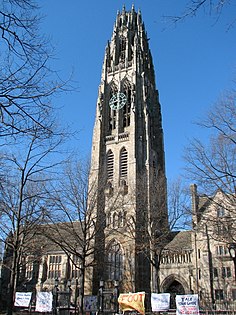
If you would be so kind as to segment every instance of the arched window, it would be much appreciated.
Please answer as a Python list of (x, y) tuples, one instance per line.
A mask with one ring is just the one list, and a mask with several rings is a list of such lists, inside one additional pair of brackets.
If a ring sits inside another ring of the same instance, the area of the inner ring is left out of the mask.
[(116, 212), (113, 214), (113, 228), (119, 227), (118, 226), (118, 216)]
[(121, 227), (122, 225), (122, 212), (119, 212), (118, 217), (118, 227)]
[[(117, 125), (116, 127), (116, 119), (117, 111), (112, 109), (112, 108), (109, 107), (109, 134), (113, 133), (112, 132), (112, 130), (116, 129)], [(117, 93), (118, 91), (116, 84), (113, 81), (110, 86), (110, 95), (109, 100), (111, 99), (113, 95)]]
[(106, 219), (107, 223), (107, 226), (110, 226), (111, 224), (111, 213), (109, 212), (107, 216), (107, 221)]
[(123, 118), (122, 125), (123, 128), (130, 126), (130, 122), (131, 106), (131, 87), (130, 83), (126, 78), (122, 84), (122, 90), (125, 95), (126, 95), (127, 99), (127, 101), (125, 105), (122, 109), (122, 114)]
[(122, 226), (125, 226), (126, 224), (127, 214), (126, 210), (123, 214), (122, 221)]
[(125, 62), (126, 48), (126, 39), (124, 37), (120, 37), (119, 46), (119, 61), (123, 63)]
[(123, 147), (120, 152), (120, 181), (127, 178), (128, 172), (128, 154), (127, 150)]
[(109, 123), (109, 130), (110, 132), (115, 129), (116, 129), (116, 110), (114, 110), (110, 108), (110, 113), (109, 118), (110, 116)]
[(107, 153), (107, 160), (106, 158), (107, 166), (107, 180), (113, 180), (114, 170), (114, 155), (112, 151), (110, 149)]
[(120, 244), (116, 241), (115, 240), (111, 242), (107, 249), (107, 272), (107, 276), (108, 280), (120, 280), (122, 279), (123, 271), (123, 255), (122, 250)]

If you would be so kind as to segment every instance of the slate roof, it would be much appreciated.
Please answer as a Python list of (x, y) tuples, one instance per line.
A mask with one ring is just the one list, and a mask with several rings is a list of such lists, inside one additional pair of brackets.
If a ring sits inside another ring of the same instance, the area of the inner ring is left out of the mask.
[(177, 252), (185, 250), (191, 250), (192, 248), (192, 241), (191, 239), (192, 231), (188, 230), (190, 231), (184, 231), (174, 232), (173, 239), (166, 245), (166, 249), (174, 252), (175, 251)]
[(81, 222), (77, 221), (78, 222), (69, 222), (52, 224), (38, 225), (36, 235), (34, 236), (34, 240), (41, 249), (45, 252), (63, 252), (61, 246), (56, 243), (61, 243), (66, 244), (68, 241), (72, 246), (74, 245), (78, 247), (81, 239), (82, 239)]

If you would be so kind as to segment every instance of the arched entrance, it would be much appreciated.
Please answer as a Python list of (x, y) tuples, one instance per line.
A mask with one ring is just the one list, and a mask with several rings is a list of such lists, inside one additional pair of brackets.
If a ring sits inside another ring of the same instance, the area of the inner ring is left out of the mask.
[(175, 309), (176, 308), (176, 304), (175, 299), (176, 295), (180, 295), (185, 294), (185, 292), (183, 286), (176, 280), (171, 283), (171, 285), (164, 291), (171, 294), (170, 301), (170, 307), (171, 309)]
[(169, 293), (171, 294), (170, 303), (170, 307), (171, 309), (175, 309), (176, 308), (176, 304), (175, 299), (176, 295), (182, 295), (187, 293), (188, 291), (189, 293), (189, 289), (188, 285), (185, 280), (175, 275), (171, 275), (164, 280), (161, 286), (162, 292)]

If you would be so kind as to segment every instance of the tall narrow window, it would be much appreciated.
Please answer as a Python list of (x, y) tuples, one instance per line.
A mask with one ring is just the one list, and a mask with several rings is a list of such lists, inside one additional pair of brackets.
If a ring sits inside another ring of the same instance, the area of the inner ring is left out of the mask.
[(224, 217), (225, 216), (225, 212), (224, 208), (220, 208), (220, 206), (217, 210), (217, 217)]
[(107, 273), (108, 280), (120, 280), (122, 279), (123, 271), (123, 257), (122, 250), (120, 245), (117, 241), (113, 241), (110, 245), (107, 250), (107, 262), (108, 266), (107, 270), (108, 274)]
[(126, 224), (127, 214), (126, 210), (123, 214), (122, 221), (122, 226), (125, 226)]
[(231, 277), (231, 271), (230, 267), (222, 267), (222, 278), (227, 278)]
[(232, 297), (233, 301), (236, 301), (236, 289), (232, 289)]
[(125, 61), (126, 44), (126, 39), (123, 37), (120, 38), (119, 47), (119, 58), (120, 62), (124, 63)]
[(201, 269), (199, 269), (198, 272), (198, 279), (201, 279)]
[(119, 212), (118, 217), (118, 227), (121, 227), (122, 225), (122, 212)]
[(60, 255), (53, 255), (49, 256), (49, 265), (48, 278), (51, 279), (59, 278), (61, 277), (61, 273), (62, 265), (61, 267), (62, 256)]
[(79, 270), (80, 264), (80, 260), (78, 256), (77, 255), (73, 255), (73, 259), (71, 269), (72, 269), (71, 272), (71, 277), (75, 279), (75, 278), (79, 279), (80, 275), (80, 268)]
[(202, 258), (201, 257), (201, 253), (199, 248), (198, 250), (198, 259)]
[(26, 269), (25, 276), (27, 279), (32, 279), (33, 277), (33, 272), (34, 266), (33, 261), (28, 260), (26, 265)]
[(129, 90), (128, 89), (127, 102), (125, 106), (124, 105), (123, 114), (123, 124), (124, 128), (130, 126), (130, 116), (131, 104), (129, 100), (130, 100), (130, 95), (131, 91)]
[(113, 180), (114, 168), (114, 155), (112, 151), (110, 149), (107, 154), (107, 180)]
[(122, 110), (123, 122), (123, 128), (130, 126), (130, 122), (131, 106), (131, 87), (129, 82), (126, 78), (123, 83), (123, 87), (122, 88), (123, 92), (126, 96), (127, 100), (125, 105)]
[(215, 299), (218, 300), (223, 300), (224, 298), (224, 291), (221, 289), (216, 289), (215, 292)]
[(26, 263), (24, 267), (22, 265), (22, 272), (25, 272), (25, 278), (29, 280), (31, 279), (35, 279), (37, 276), (38, 269), (39, 265), (39, 263), (36, 257), (32, 255), (27, 255), (25, 263)]
[(111, 132), (113, 130), (116, 129), (116, 110), (114, 110), (110, 108), (110, 119), (109, 124), (110, 122), (109, 128)]
[[(109, 107), (110, 108), (109, 111), (109, 127), (108, 125), (109, 130), (108, 133), (111, 134), (112, 134), (112, 131), (117, 128), (116, 124), (116, 120), (117, 114), (116, 110), (113, 110), (113, 109)], [(113, 95), (115, 95), (118, 91), (117, 87), (113, 81), (110, 86), (110, 95), (109, 100), (111, 99)]]
[(219, 269), (215, 268), (213, 270), (214, 277), (217, 278), (218, 278), (218, 270)]
[(120, 152), (120, 180), (126, 179), (128, 174), (128, 153), (126, 149), (124, 148), (122, 148)]
[(109, 212), (107, 216), (107, 227), (109, 227), (110, 226), (112, 221), (111, 218), (111, 213)]
[(113, 214), (113, 228), (119, 227), (118, 226), (118, 216), (116, 212)]

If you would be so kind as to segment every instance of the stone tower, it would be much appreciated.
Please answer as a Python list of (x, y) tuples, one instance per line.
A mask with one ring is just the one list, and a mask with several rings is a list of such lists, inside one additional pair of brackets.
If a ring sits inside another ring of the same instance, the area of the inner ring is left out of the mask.
[(95, 187), (98, 194), (95, 215), (97, 224), (95, 238), (95, 265), (93, 275), (93, 285), (96, 294), (100, 279), (108, 285), (115, 280), (120, 280), (122, 291), (138, 291), (145, 290), (148, 294), (155, 286), (155, 273), (152, 269), (151, 259), (155, 259), (155, 238), (160, 236), (163, 230), (168, 228), (168, 223), (166, 199), (166, 188), (165, 165), (161, 112), (158, 94), (155, 84), (155, 77), (151, 54), (149, 49), (148, 40), (141, 14), (133, 8), (128, 13), (124, 7), (117, 15), (111, 40), (107, 44), (98, 95), (92, 147), (90, 182), (90, 188)]

